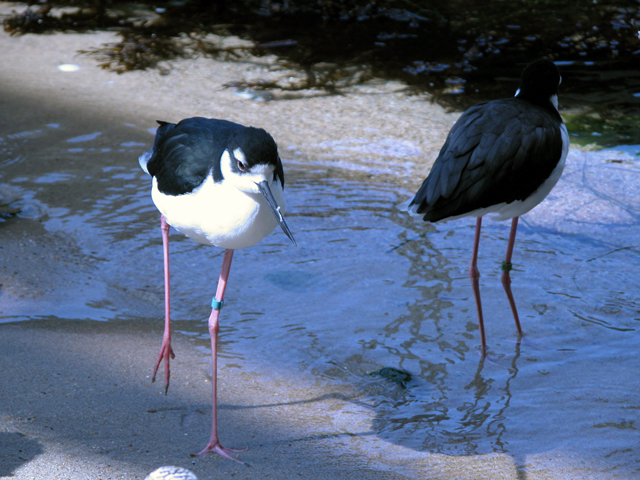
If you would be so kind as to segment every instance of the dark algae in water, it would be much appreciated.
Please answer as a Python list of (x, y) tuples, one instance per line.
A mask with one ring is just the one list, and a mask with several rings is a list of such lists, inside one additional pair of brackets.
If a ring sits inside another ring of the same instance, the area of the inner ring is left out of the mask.
[[(561, 109), (584, 109), (610, 118), (611, 111), (631, 119), (640, 117), (640, 0), (583, 1), (555, 0), (470, 1), (456, 0), (444, 2), (434, 0), (402, 1), (329, 0), (249, 1), (128, 2), (115, 0), (45, 1), (38, 7), (29, 5), (2, 20), (4, 29), (13, 35), (57, 31), (113, 30), (119, 33), (121, 40), (81, 52), (94, 56), (101, 67), (121, 73), (137, 69), (160, 68), (163, 74), (171, 72), (166, 60), (204, 56), (222, 59), (240, 59), (248, 53), (254, 56), (276, 54), (285, 65), (303, 72), (304, 80), (293, 86), (270, 82), (239, 82), (227, 86), (238, 88), (296, 90), (314, 88), (340, 94), (340, 88), (366, 81), (372, 76), (403, 81), (418, 91), (429, 91), (440, 104), (456, 110), (464, 110), (481, 101), (513, 96), (522, 67), (534, 59), (547, 58), (557, 63), (563, 77), (560, 93)], [(235, 35), (250, 42), (249, 46), (229, 47), (217, 43), (214, 35), (224, 36)], [(584, 131), (572, 123), (570, 131), (576, 129), (583, 143)], [(628, 143), (639, 143), (633, 133)], [(638, 131), (637, 122), (632, 122), (631, 130)], [(614, 122), (615, 127), (625, 128), (624, 123)]]
[[(165, 59), (192, 53), (178, 47), (187, 43), (201, 53), (207, 53), (207, 46), (201, 38), (208, 33), (229, 33), (254, 41), (262, 52), (274, 52), (305, 68), (319, 62), (330, 62), (371, 65), (374, 75), (401, 78), (412, 83), (451, 92), (474, 94), (478, 83), (490, 68), (495, 74), (491, 77), (513, 76), (513, 65), (544, 56), (556, 61), (623, 62), (637, 61), (640, 56), (640, 3), (636, 0), (589, 1), (579, 2), (565, 0), (511, 1), (427, 1), (405, 2), (390, 0), (374, 2), (359, 0), (329, 1), (292, 0), (283, 3), (246, 1), (192, 2), (137, 2), (135, 10), (129, 2), (100, 0), (91, 2), (75, 1), (51, 1), (38, 8), (28, 8), (4, 19), (4, 29), (13, 34), (59, 30), (117, 29), (123, 38), (122, 45), (104, 47), (123, 50), (135, 35), (141, 50)], [(175, 48), (155, 47), (140, 38), (175, 42)], [(51, 7), (75, 6), (78, 11), (54, 14)], [(147, 68), (155, 62), (140, 60), (138, 68)], [(148, 15), (141, 14), (140, 5), (146, 6)]]
[(391, 367), (385, 367), (375, 371), (368, 374), (374, 376), (379, 376), (391, 381), (395, 383), (402, 388), (405, 389), (407, 388), (407, 383), (411, 381), (411, 374), (405, 371), (396, 369)]
[(53, 31), (85, 31), (95, 29), (105, 29), (132, 26), (120, 16), (107, 14), (105, 2), (86, 2), (87, 5), (79, 5), (78, 10), (72, 13), (66, 12), (55, 14), (51, 13), (54, 7), (61, 7), (74, 2), (44, 2), (47, 4), (40, 7), (32, 8), (32, 2), (28, 2), (29, 6), (22, 12), (16, 13), (3, 19), (4, 30), (13, 35), (29, 33), (45, 33)]
[(602, 147), (610, 148), (621, 145), (640, 145), (640, 117), (634, 114), (613, 109), (608, 111), (591, 111), (563, 114), (564, 120), (571, 135), (571, 142), (583, 146), (596, 145)]

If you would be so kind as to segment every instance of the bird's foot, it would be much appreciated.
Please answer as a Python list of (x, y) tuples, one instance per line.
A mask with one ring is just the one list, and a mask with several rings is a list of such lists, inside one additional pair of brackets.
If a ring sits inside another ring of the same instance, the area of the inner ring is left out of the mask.
[(230, 456), (228, 452), (237, 453), (245, 452), (249, 448), (241, 449), (233, 449), (222, 446), (219, 442), (215, 441), (216, 442), (211, 442), (197, 455), (201, 455), (208, 452), (214, 452), (218, 454), (227, 459), (229, 459), (239, 463), (245, 465), (245, 463), (231, 456)]
[(164, 368), (165, 384), (165, 395), (167, 394), (169, 386), (170, 370), (170, 359), (174, 359), (175, 355), (171, 347), (170, 338), (163, 338), (163, 340), (159, 354), (158, 359), (155, 366), (152, 377), (152, 382), (155, 382), (156, 375), (159, 367), (163, 359), (165, 362)]

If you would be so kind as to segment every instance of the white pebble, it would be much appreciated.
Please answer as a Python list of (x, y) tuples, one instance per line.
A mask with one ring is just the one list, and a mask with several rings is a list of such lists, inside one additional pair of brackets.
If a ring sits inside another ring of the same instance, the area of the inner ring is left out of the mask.
[(174, 466), (164, 466), (157, 469), (148, 475), (144, 480), (198, 480), (195, 474), (189, 470), (185, 468)]
[(81, 68), (77, 65), (71, 64), (62, 64), (58, 66), (58, 69), (63, 72), (74, 72), (79, 70)]

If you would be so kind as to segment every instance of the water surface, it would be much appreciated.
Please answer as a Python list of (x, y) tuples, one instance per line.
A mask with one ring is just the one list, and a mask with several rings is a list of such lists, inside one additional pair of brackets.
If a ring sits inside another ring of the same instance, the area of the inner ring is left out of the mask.
[[(514, 254), (513, 287), (526, 337), (520, 344), (500, 281), (500, 265), (505, 252), (509, 223), (484, 222), (479, 264), (489, 349), (488, 359), (481, 360), (475, 308), (467, 272), (474, 227), (472, 219), (431, 226), (409, 217), (402, 206), (413, 193), (395, 184), (376, 182), (374, 162), (368, 176), (357, 169), (330, 167), (321, 159), (289, 159), (282, 148), (286, 172), (287, 220), (300, 247), (292, 247), (283, 233), (276, 231), (257, 246), (235, 253), (221, 321), (221, 364), (223, 375), (235, 371), (264, 378), (284, 378), (341, 394), (326, 420), (346, 448), (376, 449), (396, 446), (408, 457), (414, 454), (461, 456), (503, 455), (511, 459), (519, 477), (544, 472), (549, 459), (563, 458), (566, 478), (640, 478), (638, 441), (640, 369), (639, 241), (640, 166), (627, 156), (613, 152), (587, 153), (571, 150), (564, 176), (546, 202), (522, 219)], [(27, 321), (32, 318), (132, 321), (163, 315), (162, 256), (158, 213), (151, 202), (149, 178), (138, 168), (137, 157), (152, 141), (146, 125), (132, 126), (131, 141), (113, 145), (109, 133), (56, 125), (44, 125), (3, 138), (0, 185), (14, 196), (21, 213), (0, 223), (0, 229), (10, 228), (63, 237), (77, 246), (70, 257), (48, 258), (43, 265), (58, 265), (54, 285), (45, 285), (22, 301), (16, 285), (3, 285), (0, 322)], [(208, 354), (207, 318), (221, 263), (222, 249), (199, 246), (172, 230), (171, 240), (172, 298), (175, 327)], [(358, 141), (333, 145), (336, 155), (366, 155), (378, 147), (399, 152), (390, 169), (410, 175), (420, 152), (410, 145), (367, 144)], [(384, 367), (403, 369), (413, 376), (406, 389), (369, 373)], [(40, 152), (30, 152), (29, 141), (36, 136), (48, 147)], [(37, 161), (54, 153), (59, 162)]]

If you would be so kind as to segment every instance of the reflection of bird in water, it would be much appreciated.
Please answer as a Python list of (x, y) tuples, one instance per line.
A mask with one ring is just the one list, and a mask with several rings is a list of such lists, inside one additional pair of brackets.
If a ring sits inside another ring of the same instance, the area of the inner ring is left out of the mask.
[(213, 299), (209, 323), (212, 351), (213, 418), (210, 441), (202, 453), (214, 451), (228, 458), (229, 449), (220, 444), (217, 431), (217, 348), (218, 320), (234, 250), (255, 245), (279, 225), (295, 246), (293, 237), (282, 215), (285, 206), (283, 192), (285, 176), (274, 139), (264, 130), (240, 125), (226, 121), (196, 117), (183, 120), (177, 124), (160, 122), (153, 147), (145, 152), (139, 159), (142, 169), (153, 177), (152, 199), (162, 214), (161, 221), (165, 263), (165, 330), (159, 357), (154, 370), (153, 380), (161, 362), (165, 360), (165, 393), (169, 385), (169, 362), (174, 356), (171, 346), (169, 296), (169, 262), (168, 235), (169, 224), (198, 243), (226, 248), (216, 295)]
[(495, 220), (512, 219), (506, 257), (502, 265), (502, 283), (509, 300), (519, 336), (522, 332), (510, 285), (511, 260), (519, 216), (525, 214), (541, 202), (556, 184), (562, 173), (569, 146), (568, 133), (557, 108), (557, 91), (561, 78), (554, 64), (547, 60), (540, 60), (527, 65), (522, 74), (520, 86), (514, 97), (481, 103), (465, 111), (452, 128), (428, 176), (410, 204), (410, 211), (421, 215), (424, 220), (432, 222), (446, 221), (468, 216), (477, 217), (474, 246), (469, 274), (471, 279), (477, 308), (483, 355), (487, 352), (479, 285), (477, 262), (482, 216), (486, 214), (495, 214)]

